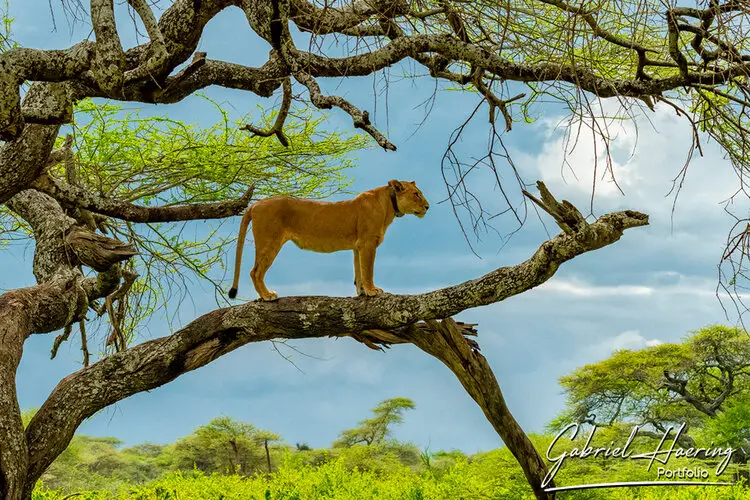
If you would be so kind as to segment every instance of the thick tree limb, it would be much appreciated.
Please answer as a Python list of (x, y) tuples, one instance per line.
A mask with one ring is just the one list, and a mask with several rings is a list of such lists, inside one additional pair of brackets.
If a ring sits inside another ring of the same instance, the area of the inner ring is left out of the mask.
[(96, 213), (132, 222), (145, 223), (170, 222), (224, 218), (241, 214), (251, 201), (254, 189), (254, 185), (250, 187), (240, 198), (228, 201), (164, 207), (149, 207), (136, 205), (125, 201), (98, 196), (83, 188), (62, 183), (47, 175), (42, 175), (32, 184), (34, 188), (58, 200), (63, 204), (84, 209)]
[(30, 478), (36, 478), (66, 446), (79, 424), (98, 410), (136, 393), (154, 388), (169, 382), (181, 374), (195, 369), (247, 343), (280, 338), (311, 338), (373, 330), (394, 330), (420, 321), (447, 318), (463, 310), (500, 301), (539, 285), (551, 277), (561, 264), (581, 254), (619, 241), (625, 229), (646, 225), (649, 217), (638, 212), (624, 211), (603, 216), (574, 235), (561, 234), (542, 244), (532, 257), (519, 265), (501, 268), (472, 281), (424, 294), (401, 296), (387, 294), (371, 298), (286, 297), (274, 302), (252, 302), (239, 306), (215, 310), (197, 319), (172, 335), (147, 342), (110, 356), (68, 377), (60, 382), (26, 429), (30, 450)]
[[(139, 9), (153, 41), (124, 53), (126, 72), (146, 68), (154, 72), (152, 80), (127, 84), (113, 96), (114, 89), (119, 89), (120, 46), (109, 36), (102, 44), (81, 43), (66, 51), (38, 51), (18, 49), (0, 55), (5, 71), (0, 74), (0, 101), (6, 104), (0, 108), (0, 137), (13, 138), (21, 132), (22, 121), (18, 105), (18, 84), (25, 80), (48, 81), (74, 81), (87, 85), (86, 95), (108, 95), (120, 99), (150, 102), (175, 102), (197, 89), (213, 84), (245, 89), (268, 96), (291, 71), (276, 67), (272, 78), (262, 75), (238, 75), (241, 66), (217, 62), (213, 66), (166, 83), (166, 88), (176, 83), (185, 90), (163, 92), (168, 73), (193, 53), (206, 23), (221, 10), (231, 5), (240, 6), (252, 21), (251, 27), (265, 38), (270, 37), (270, 3), (259, 0), (177, 0), (154, 26), (150, 9)], [(717, 86), (747, 73), (750, 68), (747, 56), (732, 56), (724, 69), (689, 71), (695, 64), (688, 61), (687, 69), (677, 47), (669, 46), (675, 63), (649, 61), (645, 55), (651, 49), (600, 28), (592, 13), (558, 0), (540, 0), (583, 18), (597, 36), (609, 43), (637, 51), (639, 66), (634, 79), (604, 79), (595, 71), (576, 64), (510, 62), (492, 50), (461, 35), (413, 34), (402, 36), (377, 50), (348, 58), (331, 58), (297, 51), (295, 65), (313, 77), (366, 75), (409, 57), (422, 61), (439, 56), (449, 61), (459, 61), (482, 67), (500, 79), (528, 82), (547, 81), (565, 81), (602, 97), (625, 96), (647, 99), (666, 91), (695, 84)], [(364, 21), (374, 16), (387, 21), (403, 15), (421, 18), (402, 1), (358, 1), (348, 7), (320, 9), (304, 0), (295, 0), (289, 4), (288, 16), (302, 29), (309, 29), (321, 34), (329, 30), (356, 28)], [(716, 36), (707, 33), (706, 20), (737, 7), (728, 4), (691, 12), (704, 22), (698, 27), (686, 25), (682, 28), (696, 32), (694, 41), (700, 54), (702, 40)], [(92, 16), (95, 28), (103, 36), (112, 29), (111, 0), (92, 0)], [(643, 72), (645, 65), (679, 66), (681, 74), (652, 79)], [(167, 60), (158, 70), (149, 63), (157, 53), (167, 55)], [(667, 31), (673, 38), (678, 29), (673, 19), (667, 25)], [(680, 8), (670, 9), (672, 16), (686, 15)], [(86, 75), (95, 57), (94, 78)], [(731, 43), (714, 38), (723, 47), (732, 47)], [(439, 9), (429, 15), (445, 15), (445, 9)], [(449, 76), (451, 72), (433, 72), (437, 76)], [(137, 9), (143, 0), (134, 0)], [(58, 121), (68, 115), (58, 113)], [(101, 71), (113, 73), (105, 78)]]
[(20, 497), (24, 487), (19, 478), (24, 478), (28, 465), (28, 450), (26, 441), (23, 437), (23, 426), (16, 388), (16, 372), (22, 356), (23, 343), (31, 326), (31, 319), (23, 309), (28, 303), (25, 295), (9, 293), (0, 296), (0, 387), (4, 387), (0, 394), (0, 464), (0, 498)]
[(317, 34), (340, 33), (356, 27), (369, 18), (376, 15), (387, 18), (402, 16), (411, 12), (407, 1), (401, 0), (358, 0), (340, 7), (331, 7), (321, 8), (304, 0), (291, 0), (290, 5), (290, 15), (299, 29)]
[(233, 89), (249, 91), (261, 97), (270, 97), (288, 75), (288, 71), (275, 57), (259, 68), (249, 67), (238, 64), (208, 59), (188, 75), (167, 78), (165, 89), (155, 91), (151, 87), (128, 89), (128, 98), (132, 100), (138, 100), (151, 103), (176, 103), (195, 92), (211, 85), (216, 85)]
[(23, 48), (12, 49), (0, 54), (0, 120), (0, 140), (9, 141), (15, 139), (22, 132), (24, 123), (21, 113), (20, 85), (27, 80), (51, 82), (58, 82), (77, 78), (89, 68), (93, 54), (91, 42), (82, 42), (66, 50), (51, 50), (47, 51)]
[[(424, 351), (442, 361), (457, 377), (465, 389), (483, 410), (486, 416), (506, 445), (520, 464), (538, 500), (554, 499), (554, 494), (547, 494), (541, 486), (548, 469), (545, 463), (530, 440), (512, 415), (507, 406), (496, 378), (486, 359), (463, 337), (460, 326), (453, 320), (449, 318), (439, 323), (433, 320), (427, 321), (432, 330), (427, 332), (422, 328), (411, 328), (409, 337), (412, 342)], [(547, 487), (555, 487), (550, 483)]]
[[(79, 263), (78, 254), (97, 254), (98, 250), (92, 248), (98, 244), (122, 244), (109, 238), (102, 237), (75, 227), (75, 221), (66, 215), (57, 202), (45, 194), (30, 190), (26, 190), (13, 197), (8, 203), (8, 207), (29, 223), (34, 231), (36, 246), (33, 267), (39, 286), (8, 292), (4, 295), (22, 294), (23, 301), (14, 302), (22, 305), (23, 314), (28, 314), (30, 326), (27, 334), (45, 333), (62, 328), (84, 316), (90, 302), (113, 292), (119, 284), (121, 276), (119, 268), (115, 263), (130, 256), (133, 252), (115, 252), (118, 256), (111, 260), (109, 267), (95, 278), (85, 278), (76, 267)], [(85, 233), (103, 239), (93, 243), (90, 238), (66, 239), (72, 233)]]
[(154, 16), (153, 12), (145, 0), (127, 0), (128, 2), (138, 14), (143, 22), (150, 39), (149, 51), (150, 53), (148, 58), (140, 63), (138, 67), (125, 72), (124, 78), (125, 82), (128, 82), (148, 77), (155, 74), (159, 74), (168, 62), (169, 56), (166, 47), (164, 38)]
[(91, 68), (99, 88), (108, 96), (116, 98), (121, 95), (124, 82), (125, 56), (116, 26), (113, 0), (91, 0), (90, 5), (91, 20), (96, 39), (96, 47), (94, 60)]
[(622, 79), (607, 79), (584, 67), (550, 62), (538, 63), (514, 63), (476, 45), (462, 42), (451, 35), (414, 35), (397, 38), (383, 47), (364, 54), (339, 58), (329, 58), (305, 52), (296, 53), (300, 66), (313, 76), (341, 77), (346, 76), (363, 76), (392, 65), (408, 57), (417, 58), (420, 54), (437, 53), (453, 61), (461, 61), (483, 68), (500, 79), (524, 82), (565, 81), (604, 98), (617, 96), (636, 97), (651, 95), (659, 95), (663, 92), (696, 83), (716, 85), (728, 82), (732, 78), (746, 74), (750, 69), (750, 63), (745, 62), (732, 65), (720, 71), (691, 72), (687, 75), (677, 75), (645, 81)]
[(67, 216), (57, 202), (45, 194), (32, 190), (25, 190), (13, 197), (7, 204), (9, 208), (25, 220), (33, 228), (36, 245), (33, 266), (33, 271), (38, 283), (49, 281), (58, 273), (64, 273), (74, 267), (73, 258), (68, 253), (65, 242), (65, 236), (75, 224), (75, 220)]

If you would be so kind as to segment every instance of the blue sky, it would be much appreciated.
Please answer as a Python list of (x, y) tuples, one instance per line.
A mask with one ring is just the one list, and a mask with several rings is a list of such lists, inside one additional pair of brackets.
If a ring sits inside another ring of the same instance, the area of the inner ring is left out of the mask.
[[(564, 401), (557, 379), (579, 366), (605, 358), (616, 348), (636, 348), (657, 342), (679, 341), (689, 330), (727, 320), (715, 295), (717, 264), (732, 220), (719, 204), (736, 190), (737, 178), (714, 144), (704, 144), (705, 157), (693, 160), (673, 218), (671, 188), (689, 150), (690, 130), (669, 108), (659, 107), (637, 121), (614, 126), (615, 173), (625, 196), (604, 180), (598, 183), (594, 214), (629, 208), (649, 213), (652, 225), (628, 231), (619, 243), (567, 262), (547, 284), (501, 303), (463, 312), (457, 319), (479, 323), (479, 342), (500, 383), (512, 412), (528, 432), (538, 432), (561, 408)], [(394, 432), (397, 438), (431, 450), (455, 448), (470, 452), (495, 448), (502, 443), (482, 413), (446, 367), (412, 346), (397, 346), (382, 354), (349, 339), (296, 341), (293, 345), (307, 355), (281, 348), (302, 371), (277, 354), (269, 343), (248, 345), (161, 388), (132, 397), (100, 412), (82, 425), (79, 433), (119, 437), (128, 444), (170, 442), (222, 414), (280, 433), (288, 443), (305, 442), (315, 447), (328, 446), (342, 429), (353, 427), (382, 399), (399, 396), (413, 398), (417, 407)], [(426, 218), (405, 217), (394, 222), (377, 254), (375, 283), (391, 293), (421, 292), (472, 279), (495, 268), (525, 261), (548, 236), (542, 223), (534, 215), (503, 249), (499, 237), (486, 233), (477, 245), (481, 259), (471, 253), (448, 203), (438, 204), (446, 196), (439, 165), (451, 131), (466, 118), (478, 101), (476, 95), (441, 91), (426, 123), (414, 133), (425, 112), (417, 105), (434, 93), (433, 79), (398, 79), (404, 68), (395, 67), (387, 98), (381, 94), (374, 105), (372, 78), (322, 81), (323, 90), (341, 95), (372, 114), (399, 149), (394, 153), (375, 148), (359, 153), (352, 189), (355, 193), (385, 184), (391, 178), (415, 180), (433, 206)], [(567, 117), (560, 107), (539, 107), (535, 124), (518, 123), (504, 138), (525, 181), (543, 180), (557, 197), (569, 199), (585, 212), (589, 204), (595, 149), (591, 140), (582, 139), (564, 167), (564, 137), (558, 124)], [(283, 295), (352, 295), (351, 253), (313, 254), (289, 245), (283, 249), (267, 276), (268, 286)], [(59, 379), (80, 368), (79, 343), (65, 343), (54, 361), (48, 358), (54, 335), (37, 335), (28, 340), (18, 375), (19, 397), (23, 408), (39, 407)], [(269, 47), (252, 34), (240, 9), (227, 9), (208, 24), (199, 48), (211, 57), (251, 65), (263, 64)], [(48, 0), (11, 1), (15, 38), (23, 47), (66, 48), (89, 34), (89, 28), (80, 24), (71, 32), (58, 8), (56, 32), (52, 32)], [(0, 287), (5, 289), (33, 285), (31, 245), (17, 246), (0, 254)], [(143, 107), (146, 112), (164, 113), (192, 122), (211, 124), (217, 118), (202, 101), (192, 98), (176, 105)], [(180, 308), (178, 326), (217, 306), (207, 286), (196, 285)], [(258, 104), (272, 104), (247, 93), (214, 88), (207, 93), (243, 114)], [(487, 139), (485, 112), (459, 146), (466, 157), (483, 154)], [(499, 194), (481, 173), (472, 180), (472, 188), (489, 206), (499, 206)], [(256, 298), (249, 277), (253, 248), (248, 238), (239, 297)], [(130, 47), (135, 41), (123, 4), (118, 6), (123, 43)], [(335, 110), (327, 124), (330, 129), (351, 130), (351, 118)], [(163, 318), (153, 318), (145, 339), (170, 333)], [(515, 229), (512, 219), (502, 219), (495, 225), (502, 235)], [(542, 220), (553, 235), (557, 226), (546, 215)], [(239, 216), (228, 222), (228, 230), (237, 231)], [(616, 103), (604, 101), (604, 110), (615, 111)]]

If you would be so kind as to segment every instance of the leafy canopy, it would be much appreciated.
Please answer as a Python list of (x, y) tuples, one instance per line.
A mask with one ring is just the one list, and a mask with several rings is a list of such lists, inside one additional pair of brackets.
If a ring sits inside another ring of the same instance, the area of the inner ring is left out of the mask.
[(670, 426), (678, 427), (684, 422), (690, 427), (705, 428), (708, 433), (726, 441), (731, 431), (742, 441), (747, 432), (740, 432), (742, 425), (750, 425), (746, 403), (750, 394), (750, 337), (745, 330), (714, 324), (690, 333), (681, 344), (670, 343), (647, 347), (639, 350), (617, 350), (611, 357), (600, 362), (586, 365), (561, 378), (560, 382), (567, 396), (566, 409), (549, 425), (553, 429), (561, 429), (572, 421), (611, 425), (619, 422), (646, 425), (661, 431)]

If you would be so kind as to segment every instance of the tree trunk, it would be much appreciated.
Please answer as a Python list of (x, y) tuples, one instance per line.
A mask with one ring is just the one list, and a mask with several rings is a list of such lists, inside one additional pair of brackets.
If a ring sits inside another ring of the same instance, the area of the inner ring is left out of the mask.
[(264, 444), (267, 462), (268, 472), (269, 475), (272, 472), (270, 454), (268, 444), (268, 439), (264, 439)]
[[(467, 341), (453, 319), (448, 318), (440, 322), (430, 320), (425, 322), (431, 327), (431, 331), (419, 328), (412, 328), (411, 341), (421, 349), (441, 361), (451, 369), (466, 390), (482, 409), (485, 415), (510, 451), (518, 461), (537, 499), (542, 500), (553, 500), (555, 496), (554, 492), (545, 492), (541, 485), (548, 471), (546, 464), (507, 407), (499, 385), (487, 361), (479, 352), (476, 343)], [(551, 488), (555, 486), (551, 481), (547, 486)]]

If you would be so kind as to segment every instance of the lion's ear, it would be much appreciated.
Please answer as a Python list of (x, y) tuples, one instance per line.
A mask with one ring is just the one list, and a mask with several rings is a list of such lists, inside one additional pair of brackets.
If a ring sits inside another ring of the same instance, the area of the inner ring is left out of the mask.
[(403, 186), (401, 182), (397, 180), (390, 180), (388, 183), (389, 186), (393, 188), (397, 191), (401, 191), (403, 190)]

